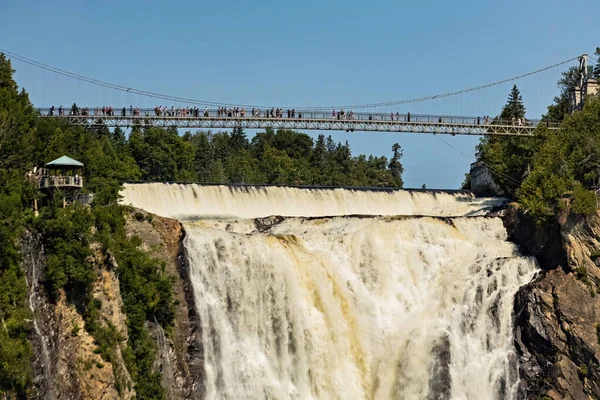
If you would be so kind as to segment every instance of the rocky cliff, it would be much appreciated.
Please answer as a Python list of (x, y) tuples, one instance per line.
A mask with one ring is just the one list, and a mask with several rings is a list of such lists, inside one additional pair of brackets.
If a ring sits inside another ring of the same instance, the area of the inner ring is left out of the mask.
[(161, 372), (163, 386), (166, 390), (168, 399), (184, 399), (199, 398), (202, 392), (202, 365), (195, 364), (201, 359), (202, 346), (199, 337), (199, 330), (198, 317), (195, 312), (193, 296), (188, 277), (187, 260), (182, 242), (185, 234), (177, 220), (161, 217), (138, 210), (127, 219), (126, 227), (129, 236), (135, 235), (141, 238), (143, 249), (152, 256), (163, 261), (167, 272), (173, 279), (175, 307), (175, 323), (173, 329), (166, 334), (158, 324), (150, 324), (149, 328), (158, 344), (158, 354), (155, 363), (156, 369)]
[[(98, 277), (92, 292), (93, 297), (100, 305), (100, 323), (107, 327), (113, 326), (119, 333), (121, 340), (109, 362), (103, 358), (96, 342), (88, 330), (78, 307), (65, 299), (63, 292), (54, 303), (49, 302), (42, 285), (46, 259), (41, 238), (33, 232), (27, 232), (20, 243), (24, 268), (27, 272), (29, 303), (33, 315), (31, 340), (34, 348), (34, 387), (30, 394), (33, 399), (129, 399), (135, 396), (135, 388), (122, 358), (121, 349), (128, 339), (126, 320), (121, 296), (117, 261), (109, 254), (103, 254), (98, 244), (93, 244), (93, 265)], [(129, 236), (135, 235), (141, 237), (143, 249), (163, 262), (167, 273), (172, 277), (176, 307), (175, 326), (166, 333), (157, 323), (148, 322), (148, 327), (158, 346), (158, 351), (154, 366), (161, 374), (168, 399), (180, 399), (197, 398), (201, 390), (201, 367), (190, 363), (188, 359), (202, 360), (195, 353), (202, 350), (194, 336), (198, 334), (195, 322), (194, 307), (188, 308), (187, 304), (193, 304), (191, 292), (187, 286), (185, 257), (182, 244), (183, 232), (178, 221), (137, 211), (127, 217), (126, 229)]]
[[(103, 359), (97, 350), (97, 345), (92, 336), (88, 331), (82, 316), (75, 304), (66, 301), (63, 291), (55, 303), (49, 303), (41, 285), (46, 260), (41, 238), (33, 232), (27, 232), (21, 242), (21, 252), (28, 279), (29, 302), (33, 317), (33, 331), (32, 342), (34, 349), (33, 369), (34, 373), (34, 389), (31, 394), (32, 399), (112, 399), (116, 398), (131, 399), (135, 393), (119, 350), (112, 363)], [(93, 264), (98, 273), (98, 278), (93, 290), (93, 297), (101, 303), (100, 313), (102, 324), (112, 323), (121, 334), (125, 344), (127, 335), (118, 279), (111, 261), (99, 251), (98, 246), (94, 245)]]
[(519, 390), (520, 398), (535, 399), (600, 399), (600, 295), (600, 215), (586, 218), (562, 215), (551, 225), (542, 227), (536, 225), (514, 205), (510, 206), (504, 218), (510, 239), (520, 245), (522, 253), (536, 256), (542, 270), (537, 279), (521, 289), (517, 295), (515, 305), (515, 342), (520, 360), (519, 367), (521, 379)]

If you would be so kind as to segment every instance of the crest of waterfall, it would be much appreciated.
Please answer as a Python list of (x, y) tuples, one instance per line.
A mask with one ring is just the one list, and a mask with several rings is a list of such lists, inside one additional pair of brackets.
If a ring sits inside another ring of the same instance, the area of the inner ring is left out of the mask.
[(311, 217), (353, 215), (413, 215), (444, 216), (485, 215), (491, 208), (504, 204), (506, 200), (495, 198), (476, 198), (470, 193), (429, 192), (398, 190), (378, 190), (335, 188), (310, 188), (263, 186), (237, 186), (157, 183), (145, 183), (143, 184), (125, 184), (122, 193), (122, 202), (162, 216), (180, 219), (215, 218), (259, 218), (274, 215), (305, 217)]

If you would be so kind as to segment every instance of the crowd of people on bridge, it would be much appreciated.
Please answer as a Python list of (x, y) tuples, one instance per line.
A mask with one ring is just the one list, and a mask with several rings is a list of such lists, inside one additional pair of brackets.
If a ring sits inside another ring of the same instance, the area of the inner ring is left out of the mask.
[[(515, 126), (522, 126), (531, 125), (523, 118), (514, 118), (510, 121), (502, 121), (497, 117), (493, 118), (493, 123), (489, 116), (479, 117), (421, 116), (415, 116), (412, 120), (410, 112), (403, 114), (393, 112), (389, 114), (375, 113), (362, 113), (358, 115), (358, 120), (367, 121), (384, 121), (416, 123), (420, 122), (431, 123), (458, 123), (478, 125), (486, 125), (500, 123)], [(202, 110), (196, 106), (192, 107), (180, 107), (159, 105), (154, 108), (155, 117), (208, 118), (213, 115), (219, 118), (246, 118), (247, 110), (240, 107), (227, 108), (221, 107), (211, 110), (207, 106)], [(252, 118), (299, 119), (303, 118), (302, 112), (291, 109), (276, 108), (266, 109), (252, 108), (249, 114)], [(331, 116), (332, 120), (356, 121), (354, 111), (337, 110), (332, 110)], [(123, 107), (118, 113), (123, 117), (142, 117), (142, 109), (130, 105), (129, 109)], [(96, 107), (92, 116), (115, 116), (115, 111), (112, 106)], [(310, 119), (328, 119), (326, 111), (313, 110), (309, 111), (304, 110), (305, 115)], [(79, 107), (74, 104), (68, 114), (78, 116), (91, 116), (89, 108)], [(48, 116), (54, 116), (58, 110), (58, 116), (65, 116), (65, 109), (62, 105), (56, 110), (53, 105), (48, 112)], [(149, 118), (151, 110), (145, 110), (144, 116)]]
[[(171, 106), (171, 108), (165, 106), (159, 105), (154, 108), (155, 116), (178, 117), (193, 117), (197, 118), (200, 117), (200, 109), (196, 106), (192, 107), (185, 107), (183, 108)], [(209, 112), (207, 107), (205, 107), (203, 114), (204, 118), (209, 116)]]

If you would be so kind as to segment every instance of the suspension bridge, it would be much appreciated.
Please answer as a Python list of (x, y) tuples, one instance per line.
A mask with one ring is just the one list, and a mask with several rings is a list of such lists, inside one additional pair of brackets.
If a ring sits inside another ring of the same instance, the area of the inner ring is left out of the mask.
[[(531, 136), (541, 123), (551, 130), (558, 129), (558, 122), (528, 118), (506, 120), (498, 117), (457, 115), (457, 113), (442, 113), (410, 112), (399, 108), (410, 105), (414, 109), (417, 103), (429, 103), (485, 90), (541, 74), (579, 60), (579, 69), (587, 71), (587, 55), (572, 58), (538, 70), (493, 83), (459, 91), (412, 99), (380, 103), (319, 107), (270, 107), (245, 104), (222, 103), (165, 95), (132, 88), (90, 78), (60, 69), (0, 49), (4, 53), (12, 59), (34, 68), (76, 82), (80, 88), (70, 91), (78, 94), (79, 107), (38, 107), (40, 115), (45, 118), (60, 119), (74, 125), (118, 127), (167, 127), (193, 129), (227, 129), (239, 127), (247, 129), (265, 129), (324, 130), (354, 132), (408, 132), (426, 134)], [(118, 93), (113, 104), (121, 104), (121, 106), (82, 107), (82, 83)], [(122, 106), (131, 103), (131, 96), (144, 97), (154, 103), (149, 107)], [(582, 74), (579, 102), (583, 101), (584, 74)], [(178, 105), (169, 107), (154, 106), (171, 102)], [(502, 91), (505, 100), (508, 91)], [(57, 91), (62, 87), (59, 83)]]
[[(189, 112), (186, 108), (159, 114), (153, 109), (137, 109), (133, 111), (126, 108), (108, 113), (95, 110), (70, 110), (59, 114), (50, 109), (39, 109), (41, 115), (47, 118), (63, 119), (74, 125), (101, 125), (126, 128), (136, 126), (147, 127), (151, 126), (183, 128), (230, 128), (261, 129), (268, 128), (279, 129), (353, 131), (407, 132), (418, 133), (462, 135), (514, 135), (531, 136), (541, 120), (490, 120), (483, 117), (474, 117), (439, 115), (426, 115), (366, 113), (354, 113), (350, 115), (339, 112), (317, 112), (313, 110), (294, 110), (294, 116), (256, 108), (249, 116), (243, 111), (221, 113), (218, 109), (207, 110), (200, 113)], [(550, 129), (556, 129), (559, 124), (551, 122), (543, 122)]]

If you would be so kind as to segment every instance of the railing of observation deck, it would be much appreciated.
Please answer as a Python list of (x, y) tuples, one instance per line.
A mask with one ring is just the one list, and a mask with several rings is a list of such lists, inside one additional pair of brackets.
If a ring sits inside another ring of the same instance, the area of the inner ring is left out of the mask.
[(39, 184), (39, 188), (68, 188), (66, 187), (83, 188), (83, 178), (78, 176), (79, 177), (71, 176), (64, 176), (59, 175), (55, 176), (45, 176), (41, 177)]

